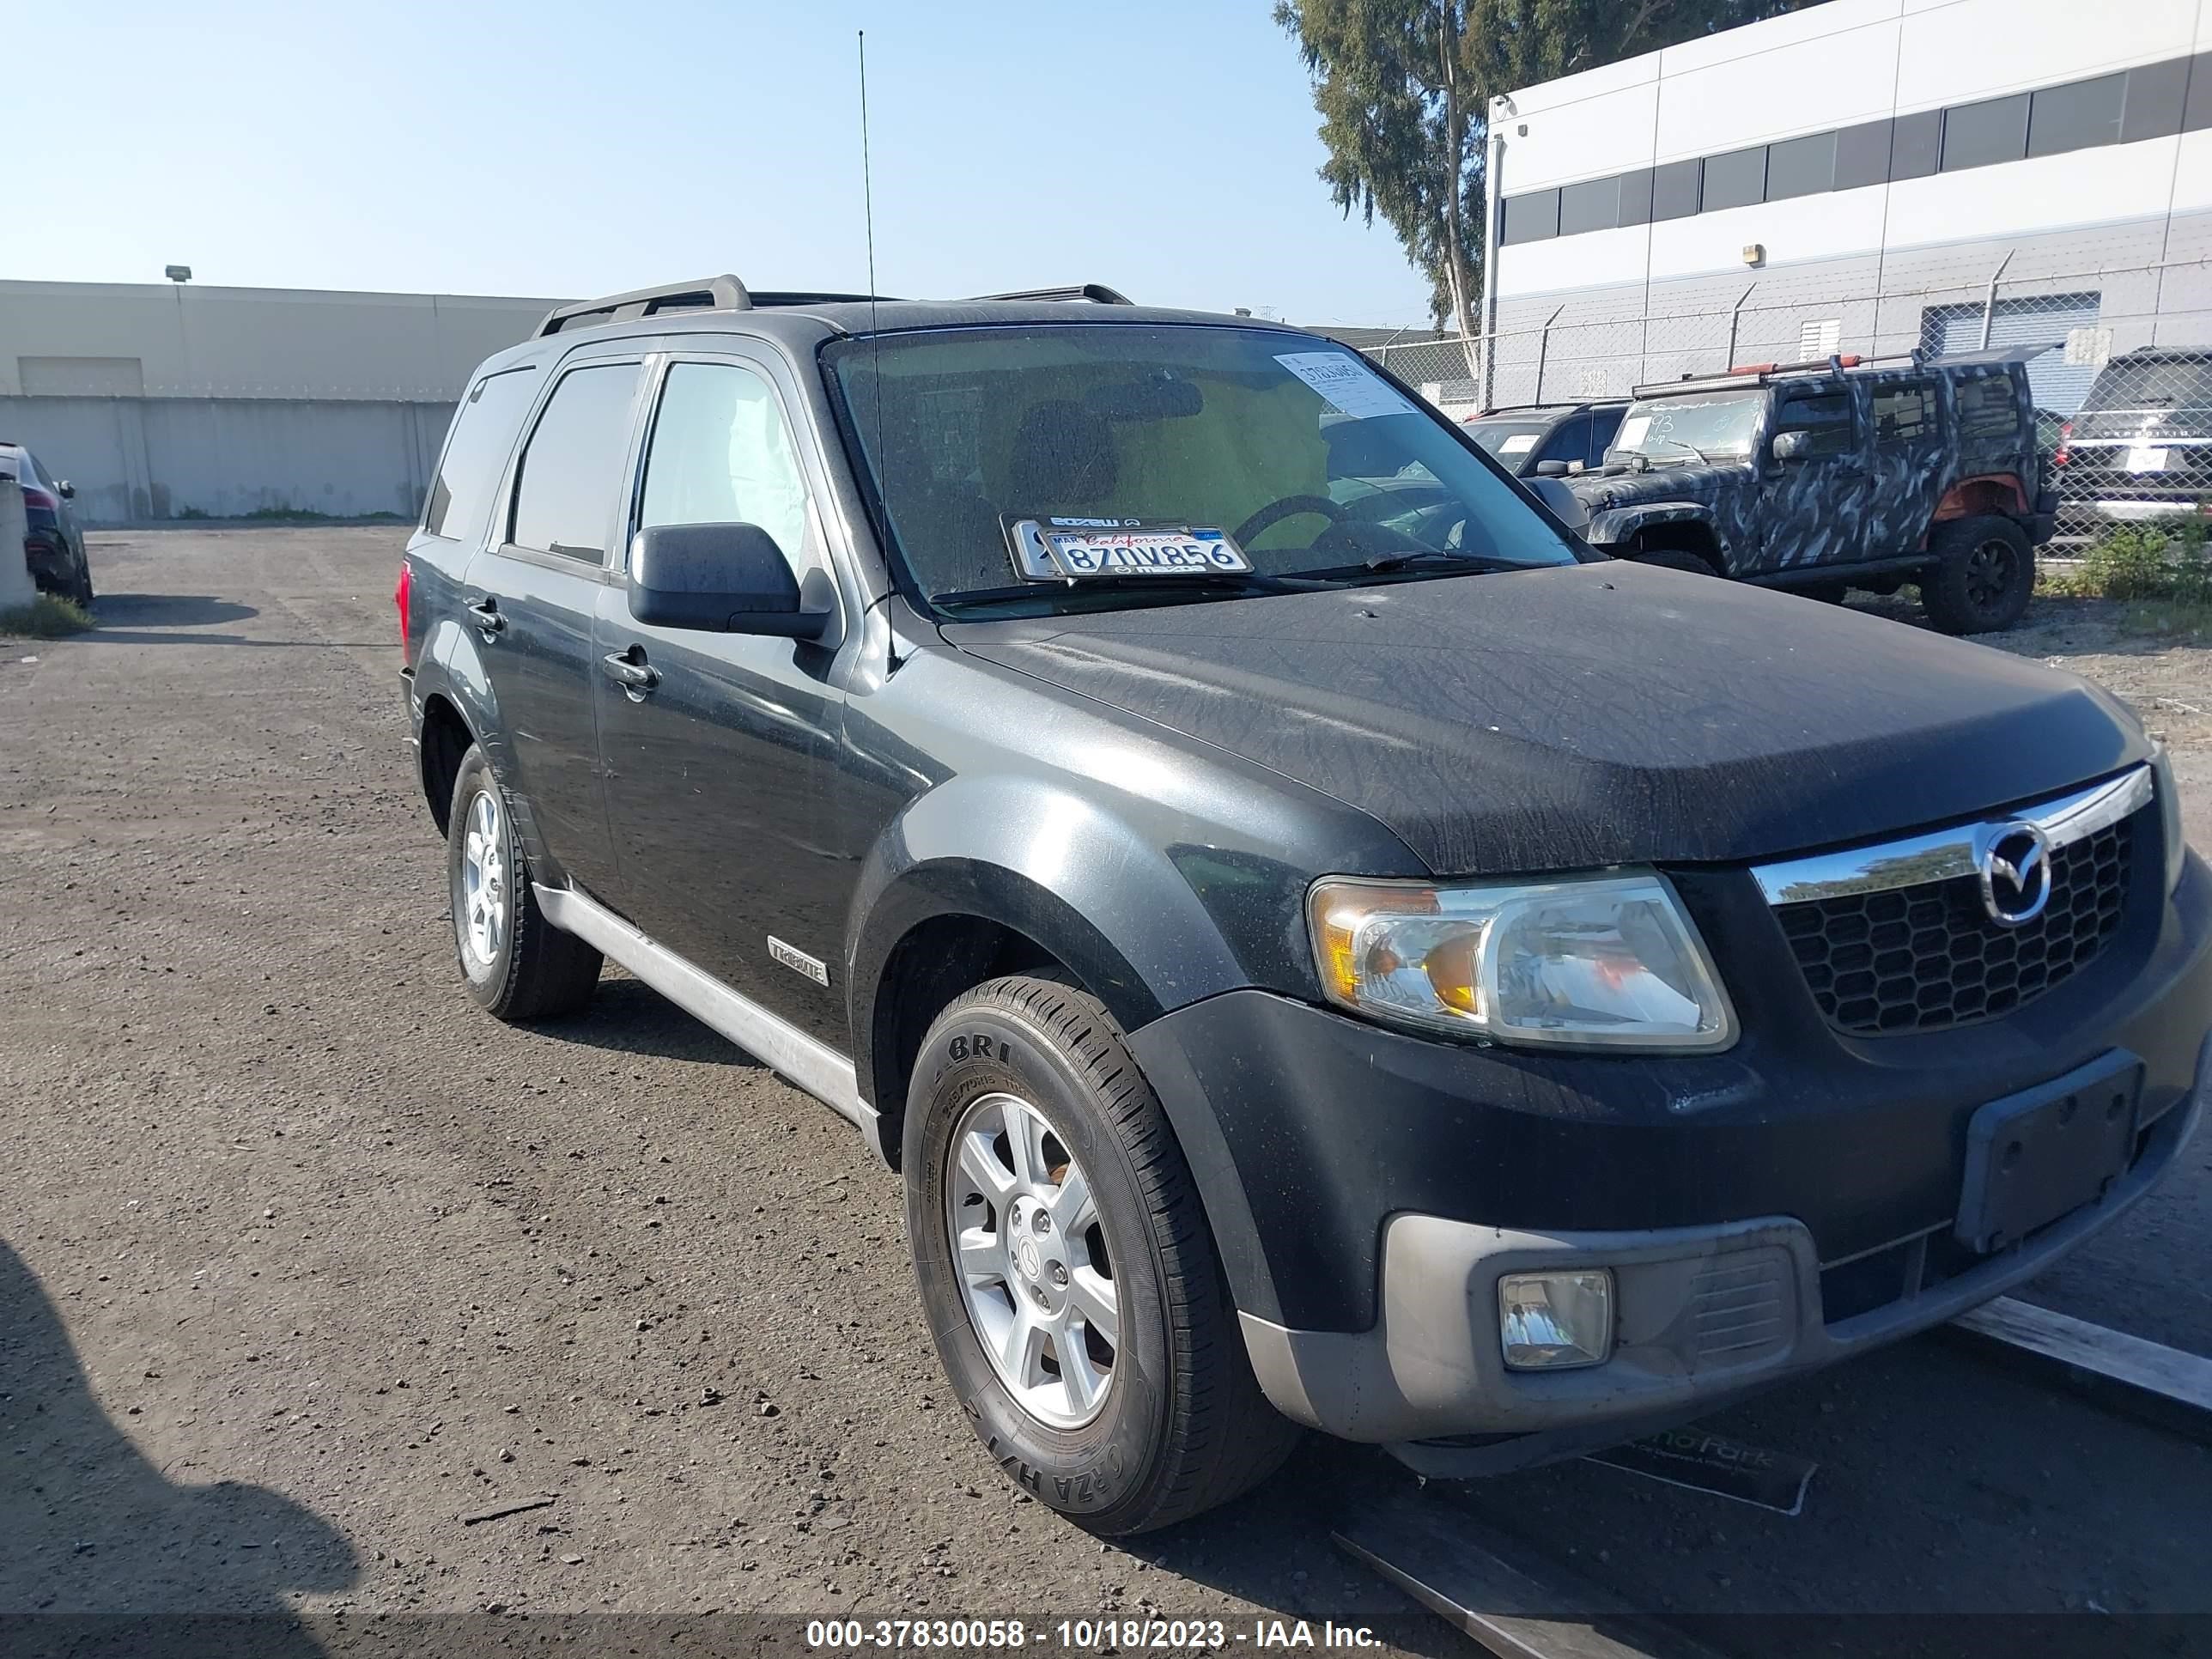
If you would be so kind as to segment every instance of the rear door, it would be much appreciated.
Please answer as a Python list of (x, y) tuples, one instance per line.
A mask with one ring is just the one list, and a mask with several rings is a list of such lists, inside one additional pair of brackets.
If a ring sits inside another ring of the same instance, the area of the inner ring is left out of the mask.
[[(842, 976), (844, 918), (857, 867), (840, 854), (831, 815), (843, 706), (836, 629), (822, 641), (647, 626), (629, 614), (626, 562), (599, 597), (594, 654), (600, 747), (619, 873), (615, 902), (633, 924), (758, 1004), (842, 1049), (848, 1045)], [(661, 366), (623, 539), (653, 526), (747, 521), (770, 533), (803, 586), (836, 587), (817, 500), (820, 468), (771, 356), (719, 340), (702, 350), (685, 342)], [(647, 687), (633, 684), (641, 667), (654, 677)]]
[[(1866, 482), (1854, 398), (1850, 386), (1816, 382), (1800, 386), (1785, 386), (1778, 392), (1770, 432), (1760, 444), (1759, 548), (1753, 570), (1763, 572), (1814, 563), (1838, 562), (1860, 557), (1857, 510)], [(1790, 430), (1807, 433), (1807, 448), (1796, 460), (1778, 461), (1772, 457), (1772, 440)], [(1747, 573), (1740, 562), (1735, 574)]]
[(1940, 397), (1935, 376), (1905, 372), (1873, 376), (1867, 388), (1870, 444), (1862, 546), (1854, 557), (1877, 559), (1913, 551), (1922, 544), (1950, 472), (1951, 453), (1942, 418)]
[(620, 500), (639, 404), (643, 351), (632, 341), (563, 361), (528, 427), (489, 548), (469, 565), (463, 597), (494, 693), (507, 764), (500, 773), (535, 840), (568, 878), (588, 890), (605, 891), (614, 876), (595, 730), (592, 623), (617, 537)]

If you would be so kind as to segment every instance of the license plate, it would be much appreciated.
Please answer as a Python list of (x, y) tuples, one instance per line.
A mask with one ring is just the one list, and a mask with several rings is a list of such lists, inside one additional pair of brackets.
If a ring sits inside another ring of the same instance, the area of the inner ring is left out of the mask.
[(1955, 1236), (1971, 1249), (1984, 1253), (2005, 1247), (2101, 1194), (2130, 1162), (2143, 1066), (2134, 1055), (2117, 1050), (2051, 1083), (1990, 1103), (1975, 1111), (1968, 1124), (1966, 1166)]
[(1017, 565), (1024, 575), (1035, 579), (1110, 579), (1127, 577), (1193, 577), (1223, 572), (1249, 572), (1253, 568), (1244, 552), (1220, 529), (1180, 525), (1143, 524), (1135, 520), (1080, 523), (1048, 520), (1019, 521), (1012, 526)]
[(2130, 473), (2137, 473), (2163, 471), (2166, 468), (2169, 452), (2166, 447), (2133, 447), (2127, 451), (2125, 467)]

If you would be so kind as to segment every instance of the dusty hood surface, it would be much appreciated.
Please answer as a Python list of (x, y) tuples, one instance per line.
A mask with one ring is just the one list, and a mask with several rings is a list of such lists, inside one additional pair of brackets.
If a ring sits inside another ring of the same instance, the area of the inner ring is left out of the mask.
[(1987, 648), (1800, 598), (1636, 564), (1613, 562), (1016, 623), (951, 624), (943, 632), (958, 648), (1228, 750), (1363, 809), (1390, 828), (1439, 875), (1574, 869), (1620, 862), (1737, 861), (1869, 838), (2058, 793), (2148, 755), (2137, 726), (2109, 696), (2068, 675)]

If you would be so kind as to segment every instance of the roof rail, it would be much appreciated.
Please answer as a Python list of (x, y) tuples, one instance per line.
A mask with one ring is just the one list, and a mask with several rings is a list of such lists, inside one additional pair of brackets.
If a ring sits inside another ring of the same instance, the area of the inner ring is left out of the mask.
[(664, 311), (685, 309), (746, 310), (753, 307), (753, 300), (737, 276), (725, 275), (645, 289), (554, 307), (541, 322), (535, 337), (545, 337), (573, 326), (586, 326), (653, 315)]
[(1873, 356), (1848, 354), (1786, 362), (1767, 362), (1735, 366), (1724, 372), (1684, 374), (1674, 380), (1639, 385), (1632, 389), (1633, 397), (1641, 398), (1680, 390), (1758, 386), (1778, 376), (1825, 372), (1839, 380), (1847, 370), (1874, 368), (1884, 364), (1909, 363), (1918, 366), (1929, 361), (1924, 353), (1917, 349), (1910, 352)]
[(1085, 301), (1108, 305), (1133, 306), (1135, 302), (1117, 290), (1101, 283), (1085, 283), (1077, 285), (1042, 288), (973, 297), (978, 302), (1030, 301)]

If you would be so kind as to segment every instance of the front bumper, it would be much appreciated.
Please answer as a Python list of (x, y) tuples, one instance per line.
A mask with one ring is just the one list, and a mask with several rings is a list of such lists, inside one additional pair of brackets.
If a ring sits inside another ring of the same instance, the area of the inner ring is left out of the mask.
[[(1825, 1023), (1765, 902), (1743, 872), (1674, 872), (1677, 887), (1727, 974), (1744, 1035), (1724, 1054), (1668, 1056), (1549, 1053), (1429, 1041), (1254, 989), (1231, 993), (1170, 1012), (1132, 1034), (1131, 1044), (1170, 1116), (1199, 1184), (1263, 1389), (1286, 1414), (1344, 1437), (1401, 1443), (1476, 1436), (1493, 1443), (1400, 1450), (1466, 1473), (1571, 1454), (1705, 1412), (1735, 1396), (1935, 1323), (2031, 1277), (2141, 1195), (2171, 1161), (2199, 1115), (2212, 1007), (2212, 874), (2192, 855), (2172, 894), (2162, 893), (2154, 805), (2136, 824), (2143, 869), (2114, 941), (2097, 961), (2011, 1016), (1942, 1031), (1856, 1038)], [(2117, 1048), (2142, 1062), (2132, 1161), (2106, 1194), (1986, 1257), (1951, 1237), (1965, 1188), (1969, 1121), (1982, 1104), (2051, 1083)], [(1581, 1371), (1507, 1373), (1498, 1346), (1496, 1283), (1502, 1272), (1598, 1264), (1616, 1270), (1618, 1322), (1613, 1359)], [(1700, 1328), (1745, 1322), (1735, 1343), (1705, 1346)], [(1741, 1301), (1757, 1317), (1723, 1317)]]
[[(1295, 1331), (1243, 1315), (1243, 1334), (1263, 1389), (1286, 1415), (1346, 1439), (1397, 1443), (1396, 1454), (1424, 1472), (1444, 1476), (1491, 1473), (1583, 1452), (1704, 1413), (1738, 1397), (1940, 1323), (2033, 1277), (2142, 1198), (2171, 1164), (2202, 1115), (2203, 1082), (2191, 1101), (2150, 1127), (2133, 1165), (2106, 1195), (1960, 1272), (1851, 1317), (1826, 1321), (1819, 1256), (1810, 1231), (1793, 1218), (1778, 1217), (1709, 1227), (1601, 1233), (1528, 1233), (1407, 1214), (1393, 1218), (1385, 1234), (1381, 1316), (1372, 1330), (1354, 1334)], [(1612, 1268), (1615, 1284), (1615, 1352), (1605, 1364), (1556, 1372), (1507, 1370), (1499, 1351), (1497, 1284), (1503, 1273), (1595, 1267)]]

